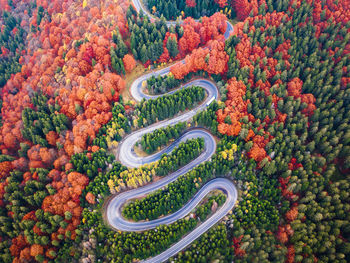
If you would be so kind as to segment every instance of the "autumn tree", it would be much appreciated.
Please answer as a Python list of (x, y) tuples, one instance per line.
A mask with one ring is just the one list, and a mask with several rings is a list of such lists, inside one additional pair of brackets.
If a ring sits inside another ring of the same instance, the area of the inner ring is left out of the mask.
[(127, 72), (131, 72), (134, 68), (136, 64), (136, 62), (132, 55), (128, 54), (126, 54), (123, 58), (124, 67), (126, 71)]

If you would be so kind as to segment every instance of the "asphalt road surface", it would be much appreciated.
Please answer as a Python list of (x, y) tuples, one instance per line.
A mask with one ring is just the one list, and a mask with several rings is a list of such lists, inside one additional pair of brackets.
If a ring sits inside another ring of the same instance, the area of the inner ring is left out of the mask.
[[(179, 210), (173, 213), (158, 219), (150, 221), (130, 222), (123, 217), (121, 213), (121, 208), (128, 200), (132, 199), (139, 198), (164, 187), (203, 162), (209, 160), (216, 150), (216, 143), (212, 135), (204, 129), (192, 129), (183, 134), (181, 137), (166, 148), (159, 152), (145, 157), (139, 157), (133, 151), (134, 144), (145, 134), (161, 128), (191, 119), (197, 113), (204, 110), (210, 103), (213, 99), (217, 99), (218, 95), (218, 91), (216, 85), (211, 81), (204, 79), (197, 79), (182, 86), (178, 89), (189, 87), (194, 85), (203, 87), (207, 93), (206, 101), (192, 110), (184, 113), (173, 118), (159, 122), (140, 130), (136, 131), (124, 138), (118, 147), (119, 159), (122, 164), (129, 167), (138, 167), (146, 163), (157, 161), (163, 153), (170, 153), (180, 143), (189, 139), (194, 138), (203, 137), (205, 144), (205, 151), (197, 158), (185, 166), (173, 173), (155, 182), (139, 188), (127, 191), (117, 195), (111, 199), (107, 207), (106, 213), (108, 222), (114, 229), (122, 231), (143, 231), (155, 228), (160, 225), (173, 223), (182, 218), (186, 217), (201, 201), (207, 194), (214, 190), (222, 190), (227, 197), (225, 203), (209, 218), (185, 236), (182, 239), (160, 254), (143, 262), (163, 262), (175, 255), (185, 248), (223, 218), (229, 211), (233, 209), (237, 199), (237, 191), (234, 185), (230, 180), (223, 178), (217, 178), (207, 182), (187, 204)], [(169, 73), (170, 67), (141, 76), (134, 81), (131, 87), (131, 93), (135, 100), (140, 101), (144, 98), (147, 100), (157, 97), (148, 95), (143, 93), (142, 82), (146, 80), (153, 75), (163, 75)], [(144, 13), (153, 18), (142, 5), (139, 0), (133, 0), (133, 4), (138, 12), (142, 9)], [(224, 38), (228, 38), (234, 27), (228, 22), (228, 26)], [(175, 21), (168, 21), (168, 26), (173, 25)], [(183, 60), (177, 63), (184, 63)]]

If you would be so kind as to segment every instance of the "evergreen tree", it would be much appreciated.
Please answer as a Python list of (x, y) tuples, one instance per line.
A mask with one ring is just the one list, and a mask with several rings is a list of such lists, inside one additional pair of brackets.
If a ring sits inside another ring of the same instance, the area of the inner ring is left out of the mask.
[(148, 54), (147, 49), (145, 44), (144, 44), (141, 49), (140, 52), (140, 59), (143, 64), (147, 62), (149, 58), (148, 59)]
[(167, 44), (166, 45), (169, 52), (170, 57), (175, 58), (178, 54), (179, 53), (178, 46), (177, 42), (175, 37), (169, 37), (167, 41)]

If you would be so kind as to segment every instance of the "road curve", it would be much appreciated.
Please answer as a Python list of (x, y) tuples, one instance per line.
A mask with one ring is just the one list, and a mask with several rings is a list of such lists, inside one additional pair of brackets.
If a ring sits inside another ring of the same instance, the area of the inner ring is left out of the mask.
[[(204, 102), (190, 111), (184, 113), (173, 118), (162, 121), (128, 135), (119, 145), (119, 159), (121, 163), (129, 167), (137, 167), (143, 164), (153, 162), (159, 159), (162, 154), (171, 152), (171, 150), (181, 142), (191, 138), (204, 137), (205, 141), (213, 137), (202, 130), (193, 130), (185, 134), (181, 140), (178, 140), (169, 147), (155, 154), (143, 158), (135, 155), (133, 148), (135, 142), (139, 141), (143, 135), (151, 132), (157, 129), (171, 125), (191, 119), (197, 113), (205, 109), (212, 100), (217, 98), (218, 94), (217, 88), (213, 82), (201, 79), (192, 81), (181, 87), (178, 89), (189, 87), (193, 85), (202, 87), (207, 91), (207, 96)], [(133, 83), (131, 87), (131, 93), (136, 100), (141, 100), (141, 98), (149, 99), (153, 97), (142, 93), (141, 84), (145, 76), (142, 76)], [(215, 152), (215, 148), (209, 150), (214, 152)], [(164, 70), (160, 71), (164, 73)]]
[[(191, 162), (173, 173), (155, 182), (139, 188), (127, 191), (117, 195), (110, 200), (106, 209), (106, 218), (111, 227), (117, 230), (126, 231), (142, 231), (155, 228), (160, 225), (173, 223), (189, 214), (201, 201), (209, 192), (219, 189), (223, 191), (227, 197), (225, 202), (213, 215), (176, 243), (160, 254), (144, 261), (148, 263), (163, 262), (175, 255), (190, 244), (223, 218), (229, 211), (233, 209), (237, 199), (237, 191), (234, 185), (230, 180), (223, 178), (217, 178), (207, 182), (185, 206), (172, 214), (151, 221), (135, 222), (131, 222), (122, 217), (121, 210), (123, 205), (130, 199), (139, 198), (166, 186), (201, 163), (210, 159), (216, 150), (216, 143), (212, 135), (208, 132), (202, 129), (193, 129), (186, 132), (177, 140), (168, 147), (157, 153), (142, 158), (136, 155), (133, 151), (134, 144), (145, 134), (161, 128), (191, 119), (195, 114), (205, 109), (213, 99), (218, 99), (218, 91), (216, 85), (211, 81), (204, 79), (197, 79), (182, 86), (178, 89), (189, 87), (194, 85), (203, 87), (207, 93), (206, 101), (192, 110), (168, 120), (162, 121), (132, 133), (123, 139), (118, 148), (120, 162), (129, 167), (138, 167), (141, 165), (159, 160), (163, 153), (169, 153), (180, 143), (189, 139), (201, 137), (204, 139), (204, 146), (205, 150), (201, 155)], [(148, 95), (143, 92), (142, 83), (153, 75), (164, 75), (170, 73), (170, 67), (144, 75), (135, 80), (130, 88), (132, 96), (138, 101), (150, 99), (157, 97)], [(153, 18), (138, 0), (133, 0), (133, 4), (138, 12), (142, 9), (148, 16)], [(231, 24), (227, 21), (228, 25), (224, 38), (228, 38), (233, 29)], [(166, 24), (171, 25), (176, 22), (171, 21)]]

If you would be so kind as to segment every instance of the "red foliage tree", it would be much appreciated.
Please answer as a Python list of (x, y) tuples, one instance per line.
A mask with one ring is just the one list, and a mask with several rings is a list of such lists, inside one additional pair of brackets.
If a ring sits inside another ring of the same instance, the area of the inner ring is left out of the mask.
[(276, 235), (277, 238), (281, 243), (286, 244), (288, 241), (288, 236), (284, 228), (282, 227), (280, 227)]
[(195, 7), (196, 5), (196, 1), (194, 0), (186, 0), (186, 6), (191, 7)]
[(262, 147), (261, 147), (254, 143), (252, 148), (251, 149), (248, 153), (248, 156), (258, 162), (262, 161), (267, 155), (265, 149)]
[(123, 61), (126, 72), (130, 72), (135, 68), (136, 62), (132, 55), (127, 54), (123, 57)]
[(295, 251), (295, 250), (293, 245), (289, 245), (288, 248), (287, 254), (287, 258), (286, 263), (294, 263)]
[(30, 254), (33, 258), (34, 257), (38, 255), (43, 255), (44, 250), (42, 246), (38, 244), (33, 244), (30, 249)]
[(239, 20), (243, 20), (249, 16), (251, 12), (252, 12), (255, 17), (258, 13), (259, 6), (264, 5), (267, 9), (266, 0), (235, 0), (234, 3), (235, 10), (237, 15), (237, 17)]
[(182, 56), (190, 52), (199, 46), (200, 42), (200, 37), (193, 27), (187, 24), (184, 24), (183, 29), (184, 27), (184, 33), (182, 37), (180, 38), (179, 43), (179, 49), (180, 53)]
[(288, 95), (296, 98), (300, 97), (302, 89), (303, 82), (298, 78), (295, 78), (288, 82), (287, 88), (288, 94)]
[(1, 162), (0, 165), (0, 179), (4, 178), (8, 176), (10, 171), (12, 171), (13, 167), (12, 163), (9, 161), (4, 161), (6, 162)]
[(200, 48), (193, 50), (192, 54), (187, 56), (185, 59), (185, 63), (178, 63), (171, 68), (171, 71), (175, 78), (181, 79), (185, 76), (191, 72), (195, 72), (201, 70), (207, 71), (210, 74), (223, 74), (227, 69), (227, 63), (229, 58), (224, 49), (224, 43), (216, 40), (211, 40), (208, 44), (208, 48)]
[(10, 248), (11, 255), (14, 257), (19, 257), (20, 255), (21, 250), (28, 245), (23, 235), (19, 235), (18, 237), (12, 239), (12, 244)]
[(227, 0), (215, 0), (216, 3), (222, 8), (226, 6), (227, 4)]
[(91, 204), (95, 204), (95, 196), (90, 192), (89, 191), (86, 195), (86, 197), (85, 197), (87, 201)]
[(286, 219), (290, 222), (294, 221), (297, 218), (298, 214), (298, 210), (297, 206), (293, 206), (285, 215)]
[(242, 235), (238, 237), (234, 237), (233, 240), (233, 242), (234, 252), (236, 256), (240, 257), (244, 257), (246, 255), (246, 251), (240, 248), (240, 243), (243, 237), (243, 235)]

